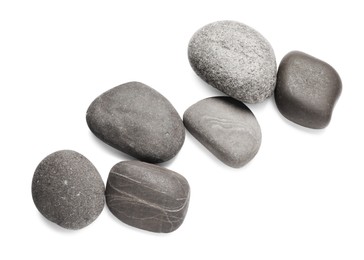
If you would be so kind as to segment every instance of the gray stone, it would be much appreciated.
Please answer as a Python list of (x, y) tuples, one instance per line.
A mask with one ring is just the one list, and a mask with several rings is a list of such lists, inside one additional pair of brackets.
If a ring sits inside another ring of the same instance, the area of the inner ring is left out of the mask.
[(125, 223), (132, 226), (149, 231), (167, 233), (176, 230), (182, 223), (187, 212), (190, 194), (190, 189), (187, 180), (179, 174), (159, 166), (137, 161), (127, 161), (116, 164), (111, 170), (108, 178), (106, 190), (106, 202), (111, 212), (119, 219)]
[(206, 25), (195, 33), (190, 41), (188, 51), (188, 55), (190, 63), (195, 72), (207, 83), (228, 95), (240, 101), (248, 103), (255, 103), (262, 102), (273, 94), (276, 82), (276, 59), (272, 48), (268, 41), (259, 33), (250, 27), (238, 22), (230, 21), (219, 21)]
[(277, 79), (277, 86), (275, 92), (275, 98), (276, 104), (280, 112), (288, 119), (300, 125), (310, 128), (319, 129), (324, 128), (329, 124), (335, 104), (341, 94), (342, 86), (341, 80), (335, 69), (328, 64), (307, 54), (298, 51), (294, 51), (287, 54), (282, 60), (279, 67)]
[(86, 119), (90, 130), (100, 139), (106, 143), (119, 150), (141, 160), (154, 163), (164, 162), (175, 156), (179, 151), (184, 143), (185, 135), (185, 131), (182, 120), (175, 109), (169, 101), (159, 93), (148, 86), (138, 82), (129, 82), (116, 87), (104, 93), (93, 101), (88, 109)]
[(40, 213), (49, 220), (64, 228), (76, 230), (84, 227), (90, 224), (97, 218), (104, 208), (105, 200), (104, 193), (105, 187), (100, 175), (96, 169), (90, 161), (82, 155), (74, 151), (68, 150), (63, 150), (51, 154), (41, 161), (35, 171), (32, 182), (32, 192), (33, 200)]
[(183, 119), (185, 125), (189, 132), (207, 148), (211, 152), (219, 159), (226, 164), (235, 168), (242, 167), (254, 158), (259, 149), (261, 142), (261, 132), (260, 127), (254, 115), (244, 104), (229, 97), (212, 97), (200, 101), (188, 108), (184, 114)]

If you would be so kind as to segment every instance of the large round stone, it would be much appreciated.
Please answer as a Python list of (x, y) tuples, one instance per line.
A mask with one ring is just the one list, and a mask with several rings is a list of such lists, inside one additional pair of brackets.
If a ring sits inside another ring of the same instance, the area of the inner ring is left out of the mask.
[(302, 52), (294, 51), (287, 54), (281, 61), (278, 72), (277, 86), (275, 92), (275, 98), (276, 104), (280, 112), (288, 119), (298, 124), (309, 128), (318, 129), (325, 128), (330, 122), (335, 104), (341, 93), (342, 89), (342, 85), (340, 77), (334, 68), (325, 62)]
[(179, 151), (184, 143), (185, 135), (185, 131), (182, 120), (177, 112), (170, 102), (163, 96), (155, 90), (144, 84), (137, 82), (129, 82), (111, 89), (104, 93), (94, 100), (88, 109), (86, 117), (87, 123), (91, 131), (104, 142), (121, 151), (141, 160), (154, 163), (164, 162), (175, 156)]
[(229, 97), (212, 97), (200, 101), (188, 108), (184, 114), (183, 119), (185, 125), (189, 132), (207, 148), (211, 152), (224, 163), (232, 167), (238, 168), (243, 166), (253, 159), (260, 147), (261, 141), (261, 130), (258, 122), (253, 114), (247, 106)]
[(188, 49), (188, 55), (191, 66), (198, 75), (209, 84), (230, 96), (240, 101), (248, 103), (256, 103), (261, 102), (272, 95), (276, 82), (276, 62), (274, 53), (272, 48), (268, 41), (259, 33), (250, 27), (238, 22), (230, 21), (220, 21), (206, 25), (195, 33), (190, 41)]
[(80, 229), (90, 224), (97, 218), (104, 208), (105, 201), (104, 192), (105, 188), (101, 177), (96, 169), (90, 161), (82, 155), (74, 151), (68, 150), (63, 150), (51, 154), (41, 161), (35, 171), (32, 182), (32, 194), (35, 205), (43, 216), (62, 227), (69, 229)]
[(109, 209), (116, 217), (125, 223), (132, 226), (149, 231), (167, 233), (176, 230), (182, 223), (187, 212), (190, 194), (190, 190), (188, 182), (182, 175), (159, 166), (137, 161), (129, 161), (116, 164), (111, 170), (108, 178), (106, 190), (106, 201)]

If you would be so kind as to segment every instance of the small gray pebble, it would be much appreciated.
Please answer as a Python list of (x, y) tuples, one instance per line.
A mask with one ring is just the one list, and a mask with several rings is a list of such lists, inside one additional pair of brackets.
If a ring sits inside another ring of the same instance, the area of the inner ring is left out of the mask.
[(68, 150), (63, 150), (51, 154), (41, 161), (35, 171), (32, 182), (32, 192), (33, 200), (40, 213), (49, 220), (64, 228), (76, 230), (84, 227), (90, 224), (97, 218), (104, 208), (105, 200), (104, 193), (105, 187), (101, 177), (96, 169), (90, 161), (82, 155), (74, 151)]
[(174, 157), (179, 151), (184, 143), (185, 135), (185, 131), (182, 120), (173, 106), (167, 99), (155, 90), (144, 84), (137, 82), (129, 82), (116, 87), (104, 93), (93, 101), (88, 109), (86, 119), (90, 130), (100, 139), (106, 143), (119, 150), (141, 160), (153, 163), (158, 163), (166, 161)]
[(244, 104), (229, 97), (212, 97), (200, 101), (188, 108), (184, 114), (183, 119), (185, 125), (189, 132), (207, 148), (211, 152), (219, 159), (226, 164), (235, 168), (242, 167), (254, 158), (260, 147), (261, 141), (261, 131), (258, 122), (252, 112)]
[(334, 106), (340, 95), (342, 90), (342, 85), (340, 77), (333, 67), (326, 63), (303, 52), (294, 51), (287, 54), (282, 60), (279, 67), (277, 79), (277, 86), (275, 92), (275, 99), (277, 107), (283, 116), (292, 121), (298, 124), (309, 128), (318, 129), (325, 128), (330, 122)]
[(111, 212), (119, 219), (125, 223), (134, 227), (154, 232), (158, 232), (167, 233), (176, 230), (182, 223), (187, 212), (190, 194), (190, 189), (187, 180), (179, 174), (159, 166), (137, 161), (127, 161), (116, 164), (111, 170), (108, 178), (106, 190), (106, 202)]
[(190, 41), (188, 49), (188, 55), (190, 63), (195, 72), (207, 83), (228, 95), (242, 102), (251, 103), (255, 103), (262, 102), (273, 94), (276, 82), (276, 61), (273, 49), (267, 40), (259, 33), (250, 27), (238, 22), (230, 21), (219, 21), (206, 25), (195, 33)]

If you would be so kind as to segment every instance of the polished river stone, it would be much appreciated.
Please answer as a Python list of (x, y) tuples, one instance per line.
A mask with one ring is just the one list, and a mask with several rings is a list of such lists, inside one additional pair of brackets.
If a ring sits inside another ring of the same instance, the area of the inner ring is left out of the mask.
[(191, 65), (196, 74), (209, 84), (230, 96), (242, 102), (251, 103), (255, 103), (262, 102), (273, 94), (276, 82), (276, 61), (273, 49), (269, 43), (261, 34), (245, 24), (233, 21), (219, 21), (207, 25), (203, 27), (194, 34), (189, 43), (188, 50), (188, 57)]
[(35, 171), (32, 182), (32, 194), (34, 202), (37, 208), (44, 217), (64, 228), (76, 230), (84, 227), (90, 224), (97, 218), (104, 208), (105, 200), (104, 193), (105, 189), (104, 184), (98, 172), (91, 162), (82, 155), (74, 151), (68, 150), (63, 150), (51, 154), (41, 161)]
[(158, 163), (166, 161), (174, 157), (179, 151), (184, 143), (185, 135), (185, 129), (182, 121), (178, 113), (169, 101), (157, 91), (146, 85), (138, 82), (129, 82), (111, 89), (101, 95), (92, 102), (87, 111), (86, 120), (91, 131), (100, 139), (111, 146), (119, 150), (143, 161), (154, 163)]
[(176, 230), (182, 223), (187, 212), (190, 194), (190, 189), (187, 180), (179, 174), (159, 166), (137, 161), (126, 161), (116, 164), (111, 170), (107, 181), (106, 194), (106, 200), (108, 207), (113, 214), (123, 222), (134, 227), (154, 232), (158, 232), (167, 233)]
[(184, 114), (183, 119), (185, 125), (189, 132), (211, 152), (220, 160), (231, 167), (238, 168), (243, 166), (253, 159), (260, 147), (262, 137), (259, 124), (252, 112), (244, 104), (229, 97), (212, 97), (200, 101), (188, 108)]
[(340, 77), (334, 68), (325, 62), (302, 52), (294, 51), (287, 54), (282, 60), (279, 66), (277, 84), (275, 92), (275, 100), (278, 108), (282, 115), (291, 121), (308, 128), (319, 129), (325, 128), (330, 122), (335, 104), (341, 93), (342, 89), (342, 85)]

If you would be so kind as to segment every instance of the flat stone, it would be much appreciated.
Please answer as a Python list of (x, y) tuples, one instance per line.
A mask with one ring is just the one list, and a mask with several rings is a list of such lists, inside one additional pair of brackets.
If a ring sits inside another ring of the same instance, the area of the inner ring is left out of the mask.
[(141, 160), (154, 163), (164, 162), (172, 158), (178, 153), (182, 146), (185, 138), (185, 131), (182, 120), (173, 106), (167, 99), (155, 90), (144, 84), (137, 82), (129, 82), (111, 89), (104, 93), (94, 100), (88, 109), (86, 117), (87, 123), (91, 131), (100, 139), (106, 143), (119, 150)]
[(230, 21), (219, 21), (206, 25), (195, 33), (190, 41), (188, 49), (188, 55), (190, 63), (193, 69), (204, 81), (228, 95), (242, 102), (251, 103), (255, 103), (262, 102), (273, 94), (276, 82), (276, 61), (273, 49), (267, 40), (258, 32), (246, 25), (238, 22)]
[(334, 106), (340, 95), (342, 90), (342, 85), (340, 77), (333, 67), (326, 63), (303, 52), (294, 51), (287, 54), (282, 60), (279, 67), (277, 78), (277, 86), (275, 92), (275, 99), (277, 107), (283, 116), (292, 121), (300, 125), (310, 128), (318, 129), (325, 128), (329, 123), (331, 119)]
[(32, 192), (33, 200), (37, 208), (44, 217), (64, 228), (76, 230), (84, 227), (90, 224), (97, 218), (104, 208), (105, 200), (104, 193), (105, 187), (101, 177), (96, 169), (90, 161), (82, 155), (74, 151), (68, 150), (63, 150), (51, 154), (41, 161), (35, 171), (32, 182)]
[(244, 104), (229, 97), (212, 97), (200, 101), (188, 108), (184, 114), (183, 119), (185, 125), (189, 132), (211, 152), (219, 159), (226, 164), (235, 168), (242, 167), (254, 158), (260, 147), (261, 141), (261, 131), (258, 122), (252, 112)]
[(187, 180), (179, 174), (159, 166), (137, 161), (127, 161), (116, 164), (111, 170), (108, 178), (106, 190), (106, 202), (111, 212), (119, 219), (123, 222), (134, 227), (154, 232), (158, 232), (167, 233), (176, 230), (182, 223), (187, 212), (190, 194), (190, 189)]

